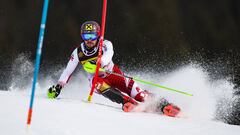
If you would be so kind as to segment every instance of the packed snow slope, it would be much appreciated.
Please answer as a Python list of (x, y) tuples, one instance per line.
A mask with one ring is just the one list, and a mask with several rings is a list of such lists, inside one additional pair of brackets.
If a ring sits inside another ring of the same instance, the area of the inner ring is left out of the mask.
[(199, 68), (188, 66), (171, 73), (163, 75), (147, 73), (142, 74), (136, 73), (128, 73), (131, 75), (136, 75), (141, 78), (157, 83), (179, 89), (194, 94), (193, 98), (188, 96), (147, 86), (141, 86), (159, 95), (159, 97), (164, 97), (183, 108), (179, 118), (174, 118), (151, 113), (126, 113), (121, 110), (121, 106), (111, 102), (100, 95), (94, 94), (93, 99), (93, 103), (87, 103), (86, 101), (89, 89), (87, 85), (87, 80), (78, 77), (83, 73), (76, 73), (79, 74), (76, 78), (73, 78), (71, 83), (65, 87), (58, 99), (52, 100), (46, 98), (46, 91), (48, 87), (52, 85), (51, 79), (47, 78), (37, 85), (33, 110), (32, 123), (28, 129), (26, 124), (28, 107), (29, 107), (31, 84), (25, 90), (14, 88), (10, 91), (0, 91), (0, 135), (81, 135), (137, 135), (157, 135), (161, 134), (168, 135), (238, 135), (240, 132), (240, 126), (229, 125), (215, 119), (215, 115), (216, 102), (224, 97), (227, 101), (231, 102), (231, 93), (232, 85), (226, 81), (222, 80), (209, 83), (207, 75)]

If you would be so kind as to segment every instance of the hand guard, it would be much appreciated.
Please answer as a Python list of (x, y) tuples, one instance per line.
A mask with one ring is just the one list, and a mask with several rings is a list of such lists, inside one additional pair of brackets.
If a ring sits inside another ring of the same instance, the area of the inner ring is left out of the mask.
[(47, 92), (48, 98), (52, 99), (56, 98), (60, 93), (62, 88), (62, 86), (58, 84), (55, 86), (54, 85), (48, 89), (48, 94)]

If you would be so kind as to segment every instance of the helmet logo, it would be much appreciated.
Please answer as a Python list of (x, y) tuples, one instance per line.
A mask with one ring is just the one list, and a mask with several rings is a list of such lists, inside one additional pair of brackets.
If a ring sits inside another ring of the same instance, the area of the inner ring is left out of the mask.
[(85, 29), (89, 31), (93, 30), (93, 25), (91, 24), (87, 24), (85, 27)]

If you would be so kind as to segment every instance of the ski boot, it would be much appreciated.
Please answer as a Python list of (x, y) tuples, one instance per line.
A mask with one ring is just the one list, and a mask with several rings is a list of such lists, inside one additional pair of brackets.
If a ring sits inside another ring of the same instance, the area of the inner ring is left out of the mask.
[(176, 117), (179, 113), (180, 112), (180, 108), (172, 104), (170, 104), (166, 105), (163, 109), (164, 110), (162, 110), (164, 115), (172, 117)]
[[(140, 92), (136, 95), (134, 99), (130, 98), (131, 100), (130, 102), (126, 102), (123, 106), (122, 108), (124, 112), (130, 112), (134, 111), (135, 112), (139, 112), (144, 111), (138, 107), (135, 107), (138, 105), (138, 102), (144, 102), (148, 98), (153, 95), (146, 90), (145, 90), (141, 92)], [(139, 101), (137, 102), (135, 101)]]
[(163, 98), (159, 101), (161, 102), (158, 102), (156, 106), (156, 110), (155, 111), (163, 114), (164, 115), (172, 117), (176, 117), (179, 113), (180, 112), (180, 108), (177, 106), (173, 104), (168, 102), (166, 99)]
[(137, 105), (130, 102), (125, 103), (122, 107), (123, 111), (126, 112), (131, 112), (135, 109)]

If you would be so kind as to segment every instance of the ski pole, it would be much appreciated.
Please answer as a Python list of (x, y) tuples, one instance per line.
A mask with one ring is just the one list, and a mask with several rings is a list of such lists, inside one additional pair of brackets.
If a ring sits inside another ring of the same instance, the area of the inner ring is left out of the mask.
[(188, 96), (192, 96), (194, 95), (186, 92), (185, 92), (175, 89), (167, 87), (157, 84), (143, 80), (139, 79), (135, 77), (131, 77), (124, 75), (119, 74), (114, 72), (109, 71), (105, 71), (105, 72), (115, 75), (122, 77), (123, 77), (127, 78), (132, 79), (143, 84), (147, 84), (148, 85), (153, 86), (167, 90), (177, 92)]
[[(99, 68), (99, 71), (104, 72), (118, 76), (126, 78), (132, 79), (143, 84), (147, 84), (148, 85), (153, 86), (167, 90), (177, 92), (188, 96), (192, 96), (194, 95), (186, 92), (185, 92), (175, 89), (164, 86), (157, 84), (147, 81), (139, 79), (135, 77), (131, 77), (117, 73), (110, 71), (106, 70), (103, 68)], [(84, 66), (85, 69), (86, 67), (86, 70), (93, 72), (96, 70), (96, 65), (90, 63), (86, 63)]]
[(33, 107), (34, 98), (36, 85), (37, 80), (38, 76), (40, 61), (42, 49), (42, 46), (44, 37), (45, 25), (46, 25), (47, 13), (48, 8), (49, 0), (44, 0), (43, 10), (40, 29), (38, 43), (36, 53), (36, 59), (34, 71), (33, 83), (32, 84), (32, 89), (30, 102), (30, 106), (28, 112), (27, 125), (30, 126), (31, 122)]
[(95, 86), (98, 75), (100, 65), (102, 54), (102, 46), (104, 38), (105, 28), (106, 16), (107, 4), (107, 0), (103, 0), (103, 5), (102, 16), (101, 31), (100, 39), (99, 44), (99, 48), (98, 57), (96, 65), (97, 65), (95, 73), (93, 80), (93, 81), (92, 85), (91, 90), (88, 97), (88, 101), (91, 102), (93, 93), (94, 91)]

